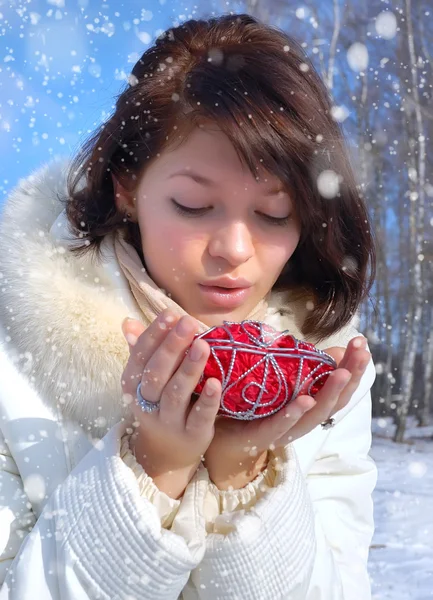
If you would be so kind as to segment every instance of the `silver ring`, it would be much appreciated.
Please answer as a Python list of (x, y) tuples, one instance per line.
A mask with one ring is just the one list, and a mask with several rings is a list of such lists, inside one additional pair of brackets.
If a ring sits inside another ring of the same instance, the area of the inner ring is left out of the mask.
[(330, 428), (335, 426), (335, 422), (334, 418), (330, 418), (325, 421), (321, 423), (321, 425), (322, 429), (326, 430)]
[(150, 402), (143, 398), (143, 397), (140, 390), (142, 381), (140, 381), (137, 387), (136, 392), (137, 398), (137, 402), (143, 412), (150, 413), (159, 410), (160, 406), (160, 401), (154, 402)]

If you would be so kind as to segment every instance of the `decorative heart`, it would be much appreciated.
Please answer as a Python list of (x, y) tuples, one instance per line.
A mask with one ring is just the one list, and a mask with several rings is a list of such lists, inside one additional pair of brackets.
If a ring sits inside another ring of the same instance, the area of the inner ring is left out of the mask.
[(204, 339), (210, 344), (211, 352), (203, 373), (193, 393), (200, 394), (208, 377), (216, 377), (222, 384), (221, 406), (217, 414), (241, 420), (249, 420), (263, 418), (279, 411), (289, 402), (301, 394), (307, 394), (314, 397), (323, 386), (330, 373), (338, 367), (335, 360), (325, 352), (316, 348), (313, 344), (298, 340), (287, 331), (279, 332), (265, 322), (245, 320), (240, 323), (225, 321), (223, 326), (211, 328), (207, 331), (194, 337)]

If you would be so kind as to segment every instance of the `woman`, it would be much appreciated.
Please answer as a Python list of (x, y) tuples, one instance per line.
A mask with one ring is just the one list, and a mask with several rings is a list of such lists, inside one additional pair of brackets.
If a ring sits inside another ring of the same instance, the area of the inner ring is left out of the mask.
[[(167, 31), (135, 64), (128, 87), (119, 95), (114, 113), (92, 137), (74, 161), (51, 162), (19, 183), (6, 202), (1, 223), (2, 288), (1, 321), (4, 333), (1, 357), (2, 449), (2, 599), (55, 598), (214, 599), (367, 600), (371, 595), (366, 561), (374, 527), (371, 495), (378, 473), (370, 457), (371, 387), (376, 374), (365, 340), (357, 330), (356, 310), (370, 290), (374, 275), (374, 248), (365, 205), (357, 190), (342, 132), (333, 120), (325, 87), (299, 45), (282, 32), (243, 14), (187, 23)], [(184, 357), (196, 334), (214, 325), (246, 319), (260, 320), (332, 352), (340, 366), (315, 398), (299, 397), (270, 418), (247, 423), (216, 417), (222, 390), (217, 379), (208, 380), (214, 395), (202, 394), (195, 404), (189, 402), (210, 351), (203, 339)], [(214, 290), (215, 286), (245, 288), (234, 292)]]

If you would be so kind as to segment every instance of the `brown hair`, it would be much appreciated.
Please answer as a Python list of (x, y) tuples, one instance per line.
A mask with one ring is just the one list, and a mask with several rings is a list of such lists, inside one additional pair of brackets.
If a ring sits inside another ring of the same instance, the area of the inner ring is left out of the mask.
[[(128, 86), (117, 97), (114, 114), (90, 137), (72, 163), (68, 176), (67, 218), (74, 234), (86, 240), (72, 251), (80, 255), (91, 250), (100, 258), (100, 244), (109, 231), (116, 235), (122, 230), (145, 264), (138, 224), (127, 222), (116, 206), (111, 173), (133, 192), (142, 173), (154, 158), (171, 144), (182, 141), (202, 119), (215, 121), (232, 143), (241, 159), (255, 176), (258, 160), (264, 169), (278, 177), (292, 196), (301, 224), (301, 238), (297, 248), (274, 285), (273, 290), (299, 290), (314, 297), (314, 307), (303, 324), (302, 332), (321, 340), (347, 324), (371, 289), (375, 275), (375, 250), (366, 205), (358, 190), (343, 133), (331, 114), (332, 107), (325, 85), (298, 42), (277, 28), (267, 26), (246, 13), (201, 20), (191, 20), (162, 34), (134, 65)], [(335, 197), (326, 198), (317, 182), (319, 175), (328, 170), (338, 182)]]

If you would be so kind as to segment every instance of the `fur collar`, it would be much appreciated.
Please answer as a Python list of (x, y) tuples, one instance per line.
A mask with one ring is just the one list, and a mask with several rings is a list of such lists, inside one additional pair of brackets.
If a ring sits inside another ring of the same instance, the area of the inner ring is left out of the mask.
[[(45, 403), (49, 405), (59, 417), (77, 422), (92, 435), (101, 436), (127, 413), (121, 402), (120, 378), (129, 356), (127, 344), (121, 332), (121, 321), (128, 315), (140, 320), (140, 313), (114, 255), (112, 238), (107, 235), (103, 242), (104, 262), (97, 266), (86, 257), (79, 259), (67, 252), (71, 238), (59, 198), (66, 199), (66, 177), (70, 159), (60, 158), (47, 163), (19, 182), (6, 201), (0, 221), (0, 243), (2, 300), (0, 304), (0, 326), (3, 331), (5, 348), (18, 370), (27, 377)], [(287, 329), (297, 337), (302, 337), (300, 330), (306, 312), (305, 301), (288, 303), (287, 294), (273, 294), (266, 321), (280, 331)], [(317, 346), (323, 348), (345, 344), (358, 333), (354, 327), (359, 322), (356, 315), (353, 322)], [(278, 309), (284, 304), (284, 316)]]

